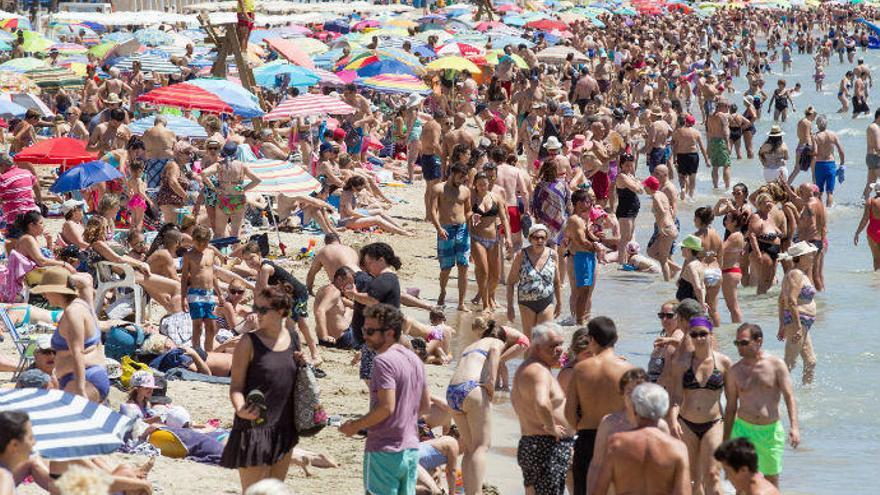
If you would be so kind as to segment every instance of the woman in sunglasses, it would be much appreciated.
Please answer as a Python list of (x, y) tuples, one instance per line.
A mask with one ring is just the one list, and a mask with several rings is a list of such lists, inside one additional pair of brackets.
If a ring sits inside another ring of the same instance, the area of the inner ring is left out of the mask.
[(678, 305), (678, 301), (670, 300), (663, 303), (657, 316), (661, 324), (661, 331), (654, 343), (654, 347), (648, 363), (647, 370), (648, 377), (651, 382), (657, 383), (660, 379), (666, 364), (669, 362), (672, 356), (684, 337), (684, 332), (679, 328), (679, 324), (676, 308)]
[(250, 306), (242, 303), (246, 289), (244, 284), (238, 280), (234, 280), (228, 285), (227, 294), (219, 309), (219, 313), (216, 324), (218, 329), (225, 329), (237, 334), (240, 334), (254, 327), (256, 323), (256, 319), (252, 314), (252, 310)]
[(294, 409), (294, 387), (299, 364), (303, 361), (297, 334), (283, 329), (293, 303), (288, 293), (281, 288), (269, 286), (256, 293), (253, 310), (258, 314), (258, 327), (239, 342), (234, 353), (229, 397), (236, 415), (220, 464), (224, 467), (238, 469), (243, 493), (253, 483), (266, 478), (285, 479), (291, 460), (291, 451), (298, 442), (298, 436), (292, 420)]
[[(720, 464), (712, 457), (714, 452), (723, 441), (723, 419), (720, 400), (732, 362), (728, 357), (721, 353), (713, 350), (713, 325), (709, 318), (702, 316), (690, 318), (688, 332), (694, 347), (693, 352), (683, 354), (681, 358), (670, 361), (669, 389), (670, 395), (669, 425), (673, 435), (682, 440), (687, 445), (690, 462), (691, 478), (696, 492), (707, 494), (723, 493), (721, 486)], [(730, 400), (725, 393), (725, 400)]]
[(510, 268), (507, 284), (507, 318), (513, 323), (516, 318), (513, 303), (514, 292), (517, 294), (523, 331), (527, 338), (531, 338), (531, 330), (534, 326), (558, 317), (561, 311), (561, 283), (556, 250), (546, 246), (550, 229), (542, 224), (534, 224), (529, 230), (529, 246), (517, 253)]

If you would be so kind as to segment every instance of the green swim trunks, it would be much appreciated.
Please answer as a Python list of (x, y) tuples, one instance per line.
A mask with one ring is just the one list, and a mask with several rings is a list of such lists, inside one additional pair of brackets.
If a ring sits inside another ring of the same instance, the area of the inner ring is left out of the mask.
[(365, 452), (363, 473), (365, 492), (370, 495), (409, 495), (415, 493), (417, 481), (419, 458), (418, 449), (408, 449), (398, 452)]
[(746, 438), (754, 445), (758, 458), (758, 470), (765, 475), (772, 476), (781, 474), (782, 468), (782, 459), (786, 438), (786, 434), (780, 421), (766, 425), (757, 425), (751, 424), (737, 417), (734, 423), (731, 433), (731, 438)]
[(711, 138), (709, 141), (709, 150), (708, 148), (710, 164), (713, 168), (722, 167), (729, 167), (731, 163), (730, 156), (730, 151), (727, 146), (726, 140), (723, 138)]

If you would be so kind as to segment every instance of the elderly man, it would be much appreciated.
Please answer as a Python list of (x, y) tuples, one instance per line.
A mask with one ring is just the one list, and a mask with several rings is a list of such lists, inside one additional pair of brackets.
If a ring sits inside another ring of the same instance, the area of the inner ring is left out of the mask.
[(124, 148), (131, 137), (131, 133), (127, 125), (125, 125), (126, 116), (125, 111), (119, 108), (114, 108), (108, 112), (109, 120), (96, 126), (91, 132), (87, 148), (91, 152), (97, 152), (100, 157), (111, 151)]
[[(350, 326), (353, 314), (351, 302), (344, 299), (343, 292), (347, 287), (353, 287), (355, 283), (354, 278), (355, 272), (345, 265), (336, 270), (330, 283), (318, 290), (314, 300), (315, 330), (320, 344), (347, 349), (353, 348), (353, 341), (350, 333), (345, 333)], [(343, 335), (350, 337), (343, 340)]]
[(511, 402), (518, 417), (522, 436), (517, 447), (517, 461), (522, 470), (526, 494), (562, 495), (565, 488), (565, 479), (572, 456), (574, 443), (573, 432), (564, 415), (565, 394), (551, 370), (559, 361), (564, 341), (560, 327), (553, 323), (544, 323), (533, 328), (529, 355), (517, 369), (511, 394)]
[(613, 482), (616, 493), (633, 493), (683, 495), (691, 493), (690, 474), (687, 448), (683, 442), (662, 431), (659, 425), (669, 408), (669, 396), (661, 386), (651, 383), (643, 383), (635, 388), (630, 397), (638, 426), (635, 430), (616, 433), (609, 438), (607, 452), (598, 477), (595, 493), (605, 495)]

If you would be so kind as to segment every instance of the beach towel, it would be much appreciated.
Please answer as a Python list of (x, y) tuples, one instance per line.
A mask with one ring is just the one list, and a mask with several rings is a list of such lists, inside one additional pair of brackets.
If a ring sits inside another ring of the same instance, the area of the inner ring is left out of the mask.
[(165, 374), (165, 378), (170, 381), (172, 380), (195, 381), (216, 384), (230, 384), (232, 378), (228, 377), (211, 376), (200, 373), (194, 372), (184, 368), (171, 368)]
[(547, 226), (550, 230), (548, 241), (552, 242), (557, 245), (561, 242), (565, 225), (567, 221), (567, 208), (570, 193), (566, 186), (564, 179), (559, 179), (553, 183), (542, 181), (537, 185), (532, 201), (531, 208), (534, 216), (537, 221)]
[(36, 264), (30, 259), (13, 249), (9, 255), (6, 267), (4, 272), (0, 273), (0, 301), (10, 303), (20, 301), (24, 285), (23, 281), (25, 276), (36, 267)]

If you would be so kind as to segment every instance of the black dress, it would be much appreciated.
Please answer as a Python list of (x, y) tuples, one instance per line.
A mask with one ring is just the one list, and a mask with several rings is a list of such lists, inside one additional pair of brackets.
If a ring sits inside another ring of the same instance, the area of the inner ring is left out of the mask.
[(228, 468), (240, 468), (275, 464), (299, 442), (294, 423), (294, 389), (298, 368), (292, 353), (299, 348), (298, 338), (292, 335), (291, 346), (283, 351), (272, 351), (252, 332), (246, 336), (251, 339), (253, 355), (248, 367), (244, 394), (258, 388), (265, 396), (267, 407), (264, 423), (256, 425), (254, 421), (246, 420), (236, 416), (221, 459), (221, 466)]

